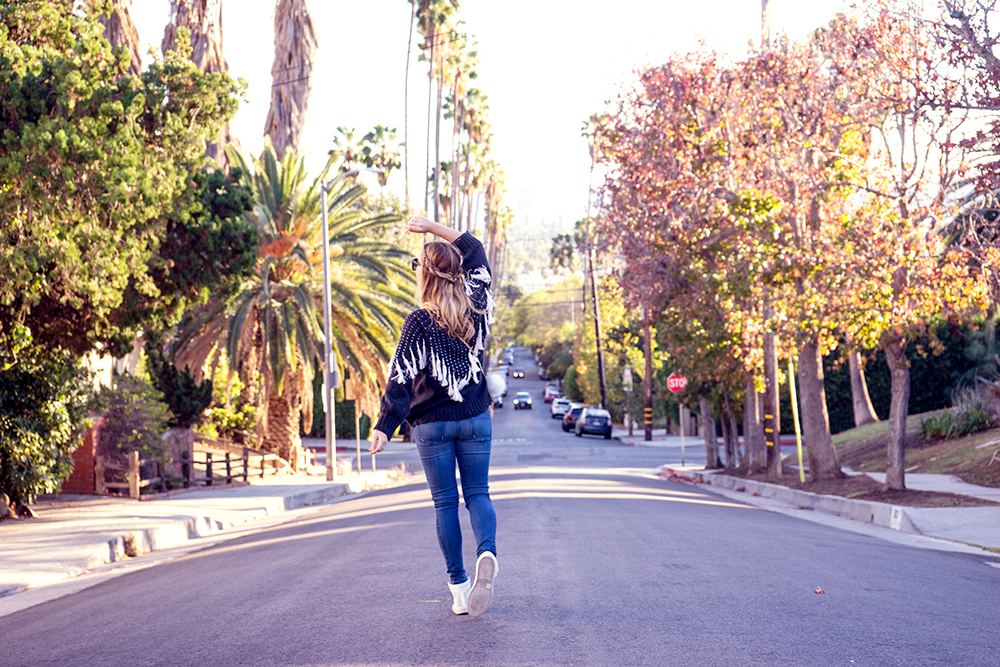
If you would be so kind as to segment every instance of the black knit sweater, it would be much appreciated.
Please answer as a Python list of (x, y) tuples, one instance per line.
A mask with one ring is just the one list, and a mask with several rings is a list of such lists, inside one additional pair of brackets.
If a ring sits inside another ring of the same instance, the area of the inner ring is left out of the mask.
[(495, 305), (490, 291), (491, 275), (483, 245), (467, 231), (453, 243), (464, 256), (462, 265), (466, 291), (475, 309), (485, 314), (472, 313), (475, 332), (470, 345), (443, 332), (426, 309), (414, 310), (405, 320), (397, 347), (389, 367), (389, 380), (380, 405), (380, 417), (375, 427), (390, 437), (404, 420), (414, 425), (438, 421), (459, 421), (477, 416), (488, 410), (491, 402), (484, 373), (485, 348)]

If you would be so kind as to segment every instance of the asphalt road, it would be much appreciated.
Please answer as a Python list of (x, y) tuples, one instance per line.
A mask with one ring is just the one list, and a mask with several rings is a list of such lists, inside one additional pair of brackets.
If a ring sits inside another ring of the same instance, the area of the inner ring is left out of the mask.
[[(994, 666), (1000, 664), (1000, 572), (977, 557), (898, 545), (734, 503), (699, 487), (670, 483), (641, 473), (663, 462), (658, 451), (563, 433), (540, 399), (532, 411), (497, 410), (491, 490), (498, 516), (499, 572), (494, 603), (481, 619), (453, 616), (428, 491), (419, 474), (411, 484), (296, 514), (296, 520), (124, 576), (4, 618), (0, 624), (0, 664), (4, 667), (82, 667), (112, 664), (152, 666), (475, 665), (717, 665), (721, 666), (942, 665)], [(539, 398), (542, 383), (530, 377), (511, 382), (510, 392), (528, 388)], [(402, 452), (398, 460), (416, 462), (412, 452)], [(467, 560), (472, 563), (475, 545), (466, 543)], [(528, 356), (517, 359), (532, 370)]]

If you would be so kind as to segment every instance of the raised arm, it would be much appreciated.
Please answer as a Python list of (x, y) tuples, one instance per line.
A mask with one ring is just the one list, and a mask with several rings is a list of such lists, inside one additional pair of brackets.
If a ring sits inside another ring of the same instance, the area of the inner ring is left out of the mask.
[(453, 243), (463, 234), (460, 231), (443, 225), (423, 216), (418, 215), (411, 218), (407, 223), (408, 231), (415, 233), (431, 233), (442, 238), (447, 241)]

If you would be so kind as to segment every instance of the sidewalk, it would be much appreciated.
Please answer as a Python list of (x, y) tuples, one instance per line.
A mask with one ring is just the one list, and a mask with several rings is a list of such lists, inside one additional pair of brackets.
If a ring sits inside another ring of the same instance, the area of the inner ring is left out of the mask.
[[(1000, 550), (1000, 507), (956, 508), (916, 508), (807, 492), (783, 486), (728, 476), (721, 471), (708, 471), (677, 466), (664, 466), (657, 474), (666, 477), (675, 474), (697, 479), (711, 485), (714, 491), (731, 499), (777, 511), (808, 520), (829, 524), (831, 516), (849, 520), (836, 526), (853, 530), (860, 526), (876, 528), (857, 531), (888, 539), (895, 533), (924, 536), (947, 541), (948, 545), (939, 543), (931, 548), (946, 548), (983, 554), (983, 549)], [(910, 489), (953, 493), (1000, 502), (1000, 489), (970, 485), (951, 475), (906, 474), (906, 486)], [(884, 483), (884, 473), (868, 473), (872, 478)]]
[[(326, 482), (324, 469), (313, 467), (313, 474), (270, 477), (252, 483), (201, 489), (157, 499), (139, 501), (126, 498), (89, 496), (54, 496), (31, 506), (38, 519), (0, 521), (0, 601), (16, 593), (70, 579), (103, 565), (175, 547), (198, 545), (194, 540), (218, 535), (223, 531), (291, 510), (332, 500), (338, 497), (388, 485), (393, 482), (392, 473), (385, 469), (374, 472), (339, 474), (337, 482)], [(11, 611), (3, 609), (0, 603), (0, 616)]]

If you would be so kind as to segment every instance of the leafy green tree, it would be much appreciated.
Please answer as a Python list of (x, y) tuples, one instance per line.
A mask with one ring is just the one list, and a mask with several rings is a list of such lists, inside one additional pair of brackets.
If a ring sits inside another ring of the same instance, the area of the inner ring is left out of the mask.
[(72, 453), (79, 444), (79, 437), (86, 424), (85, 418), (90, 395), (87, 375), (78, 362), (65, 352), (39, 355), (37, 346), (31, 345), (30, 334), (25, 327), (19, 327), (13, 337), (18, 342), (9, 350), (0, 350), (0, 490), (15, 504), (32, 502), (37, 494), (56, 491), (72, 470)]
[(180, 30), (177, 49), (136, 77), (128, 74), (132, 61), (127, 50), (112, 51), (98, 17), (109, 15), (111, 2), (89, 2), (87, 12), (76, 11), (72, 0), (28, 0), (0, 5), (0, 115), (3, 119), (0, 148), (0, 347), (10, 350), (14, 322), (29, 327), (36, 345), (80, 355), (99, 347), (122, 355), (140, 331), (165, 328), (164, 313), (180, 314), (176, 295), (168, 278), (173, 258), (159, 254), (170, 223), (186, 226), (204, 205), (198, 180), (205, 163), (205, 145), (235, 113), (241, 88), (226, 74), (204, 74), (190, 60), (186, 35)]

